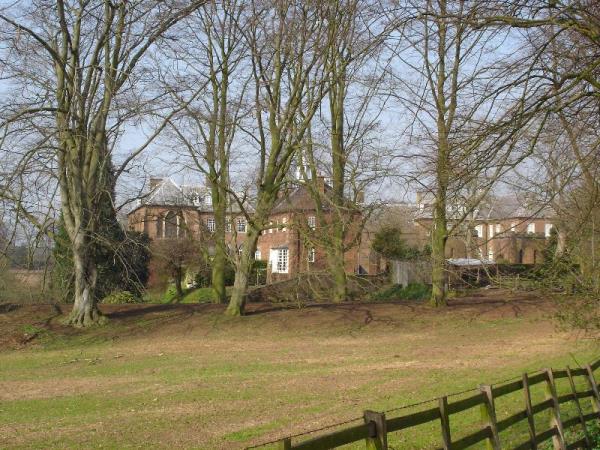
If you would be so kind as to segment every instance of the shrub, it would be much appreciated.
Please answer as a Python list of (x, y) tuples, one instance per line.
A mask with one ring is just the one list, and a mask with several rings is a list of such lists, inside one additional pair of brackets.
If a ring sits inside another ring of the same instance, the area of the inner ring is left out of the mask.
[(431, 286), (419, 283), (410, 283), (405, 287), (398, 285), (394, 285), (385, 289), (378, 291), (371, 298), (376, 301), (401, 300), (423, 300), (428, 299), (431, 295)]
[(415, 260), (427, 255), (427, 249), (421, 250), (415, 247), (408, 245), (399, 226), (390, 225), (386, 225), (376, 232), (372, 244), (372, 248), (377, 252), (383, 256), (390, 259), (407, 260)]
[(102, 303), (107, 304), (126, 304), (141, 303), (140, 297), (137, 297), (128, 291), (115, 291), (102, 299)]

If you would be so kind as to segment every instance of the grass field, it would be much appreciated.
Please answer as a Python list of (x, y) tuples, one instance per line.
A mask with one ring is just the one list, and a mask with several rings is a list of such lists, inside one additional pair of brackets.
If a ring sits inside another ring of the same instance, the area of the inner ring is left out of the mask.
[[(129, 305), (104, 307), (111, 320), (108, 326), (83, 332), (60, 326), (60, 314), (68, 311), (68, 306), (33, 305), (14, 308), (0, 306), (0, 448), (240, 448), (361, 416), (364, 409), (385, 410), (520, 375), (521, 372), (549, 366), (562, 367), (593, 359), (599, 354), (596, 340), (557, 329), (552, 319), (553, 305), (530, 294), (518, 295), (496, 290), (456, 299), (445, 310), (435, 310), (415, 302), (325, 305), (288, 309), (261, 304), (251, 306), (252, 315), (242, 318), (225, 318), (219, 305)], [(438, 437), (438, 430), (425, 427), (417, 434), (390, 437), (391, 448), (428, 448)]]

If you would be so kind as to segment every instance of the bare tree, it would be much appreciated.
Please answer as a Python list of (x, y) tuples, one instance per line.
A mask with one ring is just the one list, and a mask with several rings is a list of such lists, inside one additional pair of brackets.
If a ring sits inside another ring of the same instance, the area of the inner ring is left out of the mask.
[[(227, 313), (231, 315), (244, 314), (245, 297), (259, 233), (268, 225), (268, 219), (279, 192), (286, 179), (289, 168), (326, 91), (323, 83), (328, 55), (322, 43), (330, 39), (322, 17), (322, 2), (279, 1), (253, 2), (248, 6), (249, 20), (242, 31), (250, 56), (254, 98), (254, 123), (248, 135), (257, 149), (258, 161), (255, 179), (255, 207), (251, 214), (247, 212), (248, 230), (236, 266), (235, 281)], [(243, 208), (242, 202), (238, 198), (238, 204)]]
[[(167, 82), (171, 84), (169, 90), (176, 102), (176, 108), (185, 108), (170, 121), (176, 140), (182, 143), (192, 161), (191, 167), (201, 174), (210, 188), (215, 225), (213, 234), (215, 245), (211, 263), (212, 267), (211, 284), (215, 292), (215, 300), (219, 303), (226, 303), (225, 277), (228, 255), (226, 232), (229, 227), (235, 236), (236, 228), (227, 223), (232, 209), (239, 209), (231, 201), (231, 187), (230, 172), (232, 147), (242, 116), (247, 113), (244, 98), (249, 77), (249, 70), (245, 44), (240, 31), (243, 26), (240, 21), (244, 19), (244, 3), (236, 0), (229, 0), (222, 2), (208, 4), (194, 14), (180, 31), (185, 40), (177, 41), (172, 45), (172, 60), (186, 63), (173, 66), (183, 66), (183, 71), (175, 74), (167, 73)], [(196, 100), (190, 103), (187, 98), (195, 95), (199, 88), (201, 93)]]
[[(405, 26), (400, 29), (400, 37), (391, 49), (397, 61), (392, 92), (411, 113), (413, 120), (406, 125), (410, 133), (408, 147), (417, 147), (406, 156), (417, 164), (409, 174), (411, 181), (429, 193), (433, 199), (431, 236), (432, 262), (432, 304), (446, 305), (446, 284), (445, 252), (448, 236), (458, 229), (501, 176), (523, 158), (523, 150), (516, 156), (514, 151), (520, 143), (517, 131), (529, 125), (532, 113), (523, 107), (524, 99), (520, 98), (508, 66), (509, 55), (504, 55), (504, 63), (498, 63), (498, 56), (504, 52), (505, 30), (477, 28), (471, 19), (484, 13), (486, 5), (462, 1), (435, 0), (422, 3), (407, 2), (404, 12), (408, 16), (397, 21)], [(464, 196), (469, 192), (473, 193), (467, 203)], [(515, 95), (517, 101), (509, 101), (509, 94)]]
[(15, 1), (0, 14), (3, 25), (4, 61), (11, 60), (6, 71), (11, 73), (10, 81), (24, 93), (31, 93), (23, 104), (15, 104), (3, 124), (17, 124), (19, 119), (35, 117), (47, 131), (44, 138), (52, 141), (56, 154), (56, 178), (60, 194), (60, 212), (71, 243), (74, 262), (75, 282), (74, 306), (68, 322), (76, 326), (89, 326), (101, 318), (94, 293), (97, 280), (97, 270), (94, 258), (95, 237), (105, 217), (102, 212), (113, 204), (112, 194), (116, 178), (137, 153), (130, 155), (119, 168), (114, 169), (111, 154), (124, 122), (140, 113), (131, 105), (135, 102), (134, 89), (142, 73), (138, 71), (144, 56), (163, 38), (170, 28), (202, 5), (203, 1), (182, 4), (176, 1), (126, 1), (80, 2), (60, 0), (53, 2), (38, 0), (30, 2)]
[(332, 299), (336, 303), (347, 299), (347, 280), (344, 254), (360, 242), (364, 226), (370, 216), (371, 208), (367, 208), (365, 202), (365, 192), (374, 181), (381, 180), (389, 169), (390, 159), (385, 157), (385, 151), (374, 135), (382, 130), (377, 127), (385, 102), (377, 95), (383, 79), (377, 60), (388, 30), (383, 19), (381, 5), (350, 0), (328, 3), (327, 14), (328, 33), (327, 102), (318, 118), (312, 125), (304, 147), (298, 158), (299, 171), (314, 201), (318, 230), (303, 229), (309, 242), (325, 250), (327, 257), (328, 269), (333, 281)]

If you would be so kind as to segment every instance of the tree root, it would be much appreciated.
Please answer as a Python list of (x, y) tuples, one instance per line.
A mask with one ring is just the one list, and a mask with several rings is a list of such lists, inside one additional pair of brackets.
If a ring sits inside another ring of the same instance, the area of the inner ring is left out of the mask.
[(108, 322), (108, 318), (102, 314), (97, 308), (93, 308), (90, 310), (82, 310), (74, 311), (68, 316), (64, 322), (65, 325), (72, 326), (76, 328), (86, 328), (94, 326), (100, 326), (105, 324)]

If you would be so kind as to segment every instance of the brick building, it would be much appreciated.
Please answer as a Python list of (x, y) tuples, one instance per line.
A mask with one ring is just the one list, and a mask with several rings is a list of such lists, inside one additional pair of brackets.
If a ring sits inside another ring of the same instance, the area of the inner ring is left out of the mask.
[[(446, 249), (446, 257), (451, 259), (468, 258), (484, 259), (492, 262), (505, 263), (537, 264), (543, 262), (543, 253), (555, 222), (555, 218), (547, 209), (529, 208), (515, 197), (503, 196), (494, 198), (469, 215), (468, 219), (448, 238)], [(431, 213), (432, 202), (430, 195), (417, 195), (417, 202), (413, 208), (416, 233), (422, 243), (429, 242), (430, 231), (433, 220)], [(450, 213), (449, 224), (453, 224), (452, 213)]]
[[(128, 213), (128, 226), (130, 230), (146, 233), (152, 239), (172, 239), (185, 237), (189, 233), (194, 236), (204, 236), (206, 242), (210, 243), (210, 233), (214, 232), (215, 224), (213, 208), (209, 189), (203, 186), (193, 185), (178, 185), (169, 178), (152, 178), (150, 184), (150, 191), (141, 199), (133, 210)], [(247, 223), (245, 217), (235, 203), (231, 201), (232, 205), (227, 224), (227, 243), (230, 248), (238, 248), (244, 240), (247, 227)]]
[[(321, 271), (327, 268), (327, 249), (310, 242), (319, 242), (318, 233), (324, 233), (332, 214), (323, 207), (325, 223), (318, 224), (314, 200), (305, 185), (300, 184), (281, 195), (274, 207), (269, 220), (271, 225), (264, 230), (258, 240), (255, 258), (268, 262), (268, 281), (274, 281), (289, 278), (299, 273), (313, 271)], [(215, 225), (210, 193), (209, 189), (204, 186), (178, 185), (170, 179), (151, 179), (149, 192), (128, 215), (128, 229), (146, 233), (152, 239), (169, 239), (185, 237), (189, 233), (195, 236), (203, 236), (205, 242), (210, 243), (210, 237)], [(377, 273), (379, 261), (370, 249), (369, 233), (362, 233), (359, 227), (360, 216), (355, 221), (357, 232), (361, 234), (352, 247), (345, 255), (345, 265), (347, 273)], [(227, 229), (227, 242), (230, 249), (239, 249), (245, 239), (247, 227), (246, 219), (239, 208), (232, 208)], [(319, 186), (323, 194), (327, 195), (331, 188), (321, 179)]]
[[(322, 238), (327, 231), (334, 216), (326, 201), (321, 206), (322, 218), (320, 222), (315, 206), (315, 201), (307, 187), (302, 183), (281, 195), (274, 206), (270, 219), (270, 226), (262, 232), (257, 245), (256, 258), (268, 261), (270, 280), (286, 279), (298, 273), (322, 271), (327, 269), (328, 251)], [(347, 273), (364, 274), (378, 274), (378, 260), (373, 258), (375, 256), (370, 247), (369, 233), (363, 230), (361, 216), (344, 218), (348, 227), (346, 244), (349, 249), (344, 256), (344, 263)], [(332, 190), (321, 177), (317, 184), (321, 196), (326, 199)]]

